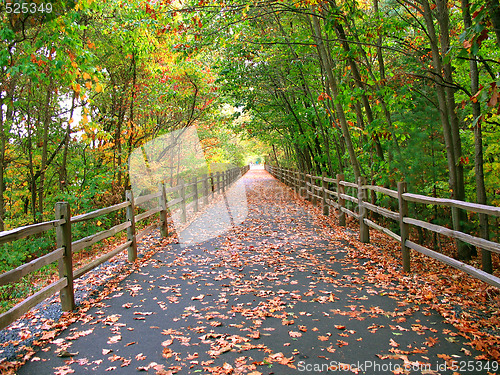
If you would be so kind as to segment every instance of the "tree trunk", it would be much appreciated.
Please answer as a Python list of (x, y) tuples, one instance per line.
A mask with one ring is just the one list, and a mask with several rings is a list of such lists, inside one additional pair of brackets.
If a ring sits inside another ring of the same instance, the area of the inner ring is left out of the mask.
[[(366, 55), (363, 51), (366, 64), (369, 72), (372, 78), (375, 83), (375, 87), (379, 93), (381, 90), (381, 86), (386, 86), (386, 75), (385, 64), (382, 46), (382, 33), (379, 27), (377, 30), (378, 35), (377, 46), (377, 59), (379, 67), (380, 79), (380, 85), (376, 80), (371, 68), (370, 60), (368, 59)], [(394, 126), (392, 121), (392, 117), (390, 112), (387, 106), (387, 104), (383, 95), (380, 95), (379, 98), (383, 109), (387, 124), (391, 133), (392, 138), (395, 150), (399, 157), (401, 153), (399, 145), (396, 135)], [(374, 8), (376, 13), (379, 13), (378, 0), (374, 0)], [(383, 22), (383, 18), (379, 18), (381, 24)], [(404, 170), (406, 172), (406, 168), (403, 163)], [(397, 160), (402, 163), (404, 162), (401, 160)]]
[(120, 101), (120, 105), (119, 114), (116, 126), (114, 140), (115, 155), (114, 160), (115, 167), (117, 172), (116, 177), (117, 186), (121, 186), (122, 176), (122, 145), (121, 138), (122, 126), (124, 119), (124, 115), (125, 115), (122, 101)]
[[(484, 179), (483, 160), (483, 149), (481, 123), (481, 115), (480, 102), (472, 102), (474, 130), (475, 158), (474, 160), (476, 189), (476, 195), (477, 203), (482, 204), (487, 204), (487, 199)], [(469, 62), (471, 82), (471, 95), (475, 95), (479, 90), (479, 73), (476, 59), (470, 59)], [(465, 29), (472, 27), (472, 21), (470, 13), (470, 4), (469, 0), (461, 0), (462, 8), (462, 13)], [(487, 240), (489, 239), (488, 220), (488, 215), (479, 213), (480, 236)], [(492, 263), (491, 252), (486, 250), (482, 250), (482, 269), (486, 272), (492, 273)]]
[[(463, 170), (462, 153), (460, 133), (460, 125), (456, 110), (455, 93), (456, 89), (453, 86), (453, 76), (451, 62), (443, 64), (444, 79), (446, 83), (445, 89), (448, 109), (452, 140), (454, 151), (454, 164), (456, 172), (456, 185), (454, 191), (454, 199), (465, 201), (464, 171)], [(449, 21), (448, 0), (436, 0), (438, 15), (438, 20), (440, 27), (440, 33), (441, 53), (443, 57), (450, 50), (449, 27)], [(474, 247), (456, 239), (459, 259), (469, 260), (475, 251)], [(467, 222), (467, 216), (465, 211), (460, 209), (454, 208), (454, 221), (457, 222), (455, 230), (461, 230)]]
[(48, 139), (49, 127), (52, 117), (51, 105), (52, 93), (52, 78), (47, 89), (45, 101), (45, 115), (43, 121), (42, 146), (41, 164), (40, 168), (38, 190), (38, 204), (39, 220), (43, 222), (44, 204), (44, 193), (45, 185), (44, 187), (46, 172), (48, 156)]
[(496, 34), (497, 44), (499, 48), (500, 46), (500, 4), (499, 0), (487, 0), (486, 2), (486, 6), (488, 10), (495, 34)]
[(4, 175), (6, 167), (6, 163), (5, 156), (6, 146), (4, 116), (3, 106), (4, 104), (4, 98), (0, 96), (0, 231), (4, 231), (5, 227), (4, 223), (5, 215), (5, 207), (4, 194), (6, 189), (4, 181)]
[(71, 135), (71, 123), (73, 119), (73, 115), (75, 106), (76, 93), (73, 93), (72, 100), (71, 108), (64, 141), (63, 156), (61, 164), (59, 170), (59, 190), (62, 192), (67, 185), (67, 154), (68, 156), (69, 143)]
[[(451, 88), (444, 89), (445, 81), (443, 74), (447, 77), (451, 79), (451, 68), (449, 64), (443, 67), (432, 12), (428, 0), (422, 0), (423, 14), (427, 28), (427, 34), (429, 38), (432, 54), (432, 58), (435, 78), (436, 76), (440, 80), (435, 84), (439, 107), (439, 113), (443, 131), (447, 155), (447, 161), (449, 173), (449, 182), (452, 193), (452, 198), (463, 200), (463, 169), (457, 170), (457, 157), (456, 152), (460, 152), (461, 147), (460, 143), (456, 144), (458, 132), (458, 120), (455, 113), (454, 96)], [(443, 0), (437, 0), (441, 35), (441, 44), (442, 50), (449, 42), (449, 38), (447, 24), (447, 20), (444, 20), (445, 14), (447, 15), (447, 9), (446, 4), (443, 4)], [(463, 218), (461, 210), (452, 207), (452, 219), (453, 229), (457, 231), (461, 231), (461, 222)], [(471, 258), (471, 249), (460, 241), (456, 240), (459, 259), (466, 260)]]
[[(318, 18), (314, 15), (311, 15), (312, 21), (313, 34), (320, 58), (321, 62), (324, 66), (328, 79), (328, 83), (335, 98), (337, 98), (339, 94), (337, 82), (333, 72), (333, 67), (330, 63), (323, 41), (321, 30)], [(348, 152), (353, 170), (356, 180), (361, 176), (360, 167), (355, 152), (342, 105), (338, 100), (335, 100), (335, 106)]]
[[(365, 93), (364, 94), (365, 86), (362, 81), (360, 72), (358, 67), (355, 61), (351, 56), (352, 53), (344, 30), (341, 24), (337, 23), (336, 22), (335, 29), (338, 36), (341, 41), (342, 46), (347, 56), (347, 60), (351, 69), (352, 74), (357, 87), (363, 91), (361, 98), (363, 105), (365, 109), (367, 119), (369, 124), (372, 124), (374, 120), (372, 109), (367, 97)], [(384, 160), (384, 156), (383, 151), (378, 134), (375, 132), (373, 132), (373, 140), (377, 156), (382, 160)]]

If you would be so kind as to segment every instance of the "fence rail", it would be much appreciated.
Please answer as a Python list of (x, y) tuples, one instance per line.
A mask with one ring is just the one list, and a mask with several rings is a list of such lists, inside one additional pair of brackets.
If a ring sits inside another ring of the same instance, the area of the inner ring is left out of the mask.
[[(131, 263), (137, 259), (137, 241), (145, 235), (156, 228), (160, 228), (161, 236), (168, 236), (168, 210), (178, 204), (182, 222), (186, 221), (187, 200), (192, 198), (193, 207), (195, 212), (199, 210), (199, 203), (209, 205), (209, 197), (213, 198), (215, 193), (223, 192), (229, 188), (232, 183), (249, 170), (249, 166), (234, 168), (221, 172), (206, 174), (187, 183), (183, 182), (175, 186), (167, 188), (164, 184), (159, 184), (157, 192), (135, 198), (130, 190), (126, 192), (126, 201), (87, 213), (71, 217), (69, 204), (65, 202), (57, 202), (55, 209), (55, 220), (26, 226), (7, 231), (0, 232), (0, 244), (10, 242), (33, 235), (42, 233), (55, 228), (56, 232), (56, 250), (14, 269), (0, 275), (0, 285), (12, 283), (48, 264), (58, 261), (59, 279), (19, 303), (0, 316), (0, 329), (4, 328), (45, 299), (60, 291), (62, 310), (69, 311), (75, 309), (74, 292), (74, 281), (101, 264), (125, 250), (128, 252), (128, 259)], [(78, 240), (73, 240), (71, 232), (72, 224), (90, 220), (126, 208), (126, 221), (110, 228)], [(127, 241), (88, 264), (78, 269), (73, 268), (73, 254), (102, 240), (111, 237), (125, 230), (127, 231)], [(140, 232), (136, 231), (136, 223), (159, 213), (159, 222), (149, 225)], [(137, 214), (136, 206), (151, 201), (159, 197), (158, 205), (142, 213)], [(167, 194), (177, 193), (179, 198), (167, 200)], [(191, 190), (189, 194), (185, 194), (187, 189)], [(200, 183), (202, 188), (198, 189)]]
[[(410, 271), (410, 248), (467, 273), (492, 285), (500, 288), (500, 278), (484, 271), (413, 242), (409, 240), (409, 226), (411, 225), (469, 243), (489, 252), (500, 253), (500, 244), (492, 241), (474, 236), (438, 225), (425, 222), (408, 216), (408, 202), (446, 206), (458, 208), (477, 213), (500, 217), (500, 207), (490, 206), (442, 198), (436, 198), (415, 194), (407, 193), (406, 182), (398, 182), (398, 191), (383, 187), (366, 184), (362, 177), (357, 183), (345, 181), (343, 174), (338, 174), (335, 179), (325, 175), (317, 176), (300, 171), (265, 164), (265, 169), (272, 175), (282, 182), (292, 187), (301, 196), (315, 204), (320, 201), (325, 215), (329, 215), (329, 208), (333, 207), (338, 210), (339, 225), (346, 226), (345, 213), (359, 221), (360, 229), (360, 242), (369, 243), (369, 227), (382, 232), (400, 242), (401, 248), (403, 269), (406, 273)], [(398, 200), (399, 213), (366, 201), (367, 190), (383, 194)], [(401, 233), (397, 234), (367, 218), (367, 210), (375, 212), (398, 223)], [(345, 206), (347, 200), (356, 204), (356, 213)], [(347, 193), (347, 187), (357, 191), (355, 197)]]

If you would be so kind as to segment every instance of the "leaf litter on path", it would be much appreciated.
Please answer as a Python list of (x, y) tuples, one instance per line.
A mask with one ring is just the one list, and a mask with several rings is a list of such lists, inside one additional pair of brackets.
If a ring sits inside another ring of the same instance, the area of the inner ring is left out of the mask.
[[(318, 213), (318, 208), (296, 197), (293, 192), (262, 171), (250, 171), (244, 178), (248, 194), (248, 219), (212, 241), (188, 247), (167, 245), (137, 267), (134, 273), (115, 285), (113, 290), (98, 305), (79, 315), (73, 332), (63, 332), (60, 336), (65, 344), (72, 333), (71, 352), (79, 353), (66, 364), (50, 355), (51, 350), (37, 353), (38, 360), (29, 362), (19, 369), (19, 375), (37, 373), (41, 367), (79, 373), (106, 371), (124, 374), (150, 370), (162, 374), (208, 373), (213, 374), (287, 374), (309, 364), (354, 363), (367, 361), (432, 364), (451, 360), (441, 354), (453, 355), (456, 361), (487, 357), (477, 349), (489, 349), (495, 337), (483, 333), (478, 339), (480, 327), (462, 319), (463, 329), (453, 327), (458, 319), (447, 314), (436, 302), (439, 289), (424, 278), (407, 276), (400, 273), (397, 259), (378, 255), (376, 247), (360, 243), (349, 233)], [(126, 366), (120, 367), (109, 360), (110, 356)], [(90, 332), (80, 336), (76, 332)], [(445, 298), (457, 300), (448, 294)]]

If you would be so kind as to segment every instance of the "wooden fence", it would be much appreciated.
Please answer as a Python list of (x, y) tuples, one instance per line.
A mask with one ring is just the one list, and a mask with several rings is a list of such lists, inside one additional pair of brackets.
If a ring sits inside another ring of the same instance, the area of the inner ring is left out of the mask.
[[(0, 285), (16, 282), (26, 275), (54, 262), (58, 262), (59, 279), (22, 301), (6, 312), (0, 315), (0, 329), (4, 328), (42, 301), (60, 291), (61, 304), (64, 311), (69, 311), (75, 308), (73, 281), (124, 250), (128, 251), (128, 259), (131, 263), (137, 259), (137, 241), (155, 228), (159, 227), (162, 235), (167, 237), (168, 233), (167, 219), (168, 210), (175, 206), (179, 208), (181, 223), (186, 221), (187, 202), (191, 201), (194, 211), (198, 211), (200, 198), (204, 205), (209, 204), (209, 196), (213, 198), (215, 193), (223, 192), (242, 175), (248, 171), (249, 165), (241, 168), (233, 168), (222, 173), (218, 172), (205, 175), (199, 179), (195, 177), (190, 183), (181, 183), (174, 187), (166, 188), (164, 184), (159, 184), (157, 192), (135, 198), (131, 191), (126, 191), (126, 200), (118, 204), (91, 212), (71, 217), (69, 204), (65, 202), (57, 202), (55, 209), (55, 220), (26, 226), (7, 231), (0, 232), (0, 244), (7, 243), (30, 236), (42, 233), (55, 228), (56, 232), (56, 250), (14, 269), (0, 275)], [(75, 241), (72, 238), (72, 224), (90, 220), (122, 209), (126, 209), (126, 221), (111, 228)], [(127, 232), (127, 241), (94, 261), (78, 269), (73, 269), (73, 254), (78, 252), (104, 239), (111, 237), (124, 230)], [(154, 223), (137, 233), (135, 223), (159, 213), (159, 223)], [(143, 213), (137, 214), (135, 206), (158, 198), (159, 204)], [(167, 201), (167, 196), (171, 193), (176, 193), (178, 198)]]
[[(500, 207), (477, 204), (450, 199), (428, 197), (423, 195), (407, 193), (407, 186), (405, 182), (399, 182), (397, 191), (383, 187), (371, 185), (367, 185), (363, 177), (356, 183), (345, 181), (343, 174), (337, 174), (336, 178), (327, 177), (324, 172), (321, 177), (296, 170), (288, 169), (269, 165), (265, 165), (265, 169), (280, 181), (294, 188), (297, 193), (316, 204), (320, 201), (324, 215), (329, 215), (329, 207), (333, 207), (338, 210), (339, 225), (346, 226), (346, 214), (353, 217), (359, 221), (359, 237), (361, 242), (369, 243), (369, 227), (382, 232), (400, 242), (401, 246), (403, 271), (410, 272), (410, 248), (465, 272), (494, 286), (500, 287), (500, 278), (479, 269), (420, 245), (409, 240), (409, 226), (412, 225), (463, 241), (488, 251), (500, 254), (500, 244), (441, 226), (408, 217), (408, 202), (422, 203), (428, 205), (441, 205), (463, 209), (468, 211), (500, 217)], [(367, 191), (384, 194), (397, 200), (399, 212), (375, 205), (367, 201)], [(399, 223), (400, 233), (399, 235), (367, 218), (368, 210), (374, 212)], [(357, 206), (354, 211), (346, 208), (346, 201), (352, 202)], [(345, 191), (349, 188), (355, 190), (357, 194), (350, 195)]]

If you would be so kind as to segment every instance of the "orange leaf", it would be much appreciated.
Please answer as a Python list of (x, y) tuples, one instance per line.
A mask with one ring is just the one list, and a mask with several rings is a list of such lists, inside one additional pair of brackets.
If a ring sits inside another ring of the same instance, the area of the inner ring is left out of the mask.
[(391, 338), (390, 341), (390, 345), (394, 347), (399, 347), (399, 344), (396, 342)]
[(167, 359), (172, 357), (173, 355), (173, 353), (171, 349), (167, 347), (165, 347), (162, 352), (162, 356)]

